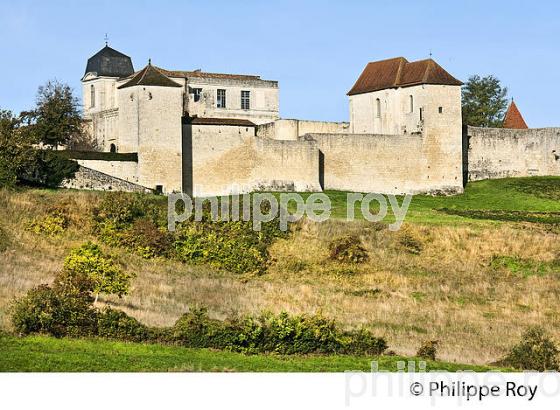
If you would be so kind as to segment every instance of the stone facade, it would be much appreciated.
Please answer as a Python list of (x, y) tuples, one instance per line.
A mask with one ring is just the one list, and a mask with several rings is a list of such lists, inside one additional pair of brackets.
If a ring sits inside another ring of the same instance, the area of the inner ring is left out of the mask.
[(501, 129), (470, 127), (465, 127), (464, 138), (464, 153), (465, 179), (472, 181), (484, 179), (490, 179), (510, 177), (543, 176), (560, 176), (560, 128), (520, 129)]
[(148, 193), (152, 191), (142, 186), (96, 170), (82, 166), (80, 166), (73, 179), (64, 181), (62, 185), (64, 188), (109, 191)]

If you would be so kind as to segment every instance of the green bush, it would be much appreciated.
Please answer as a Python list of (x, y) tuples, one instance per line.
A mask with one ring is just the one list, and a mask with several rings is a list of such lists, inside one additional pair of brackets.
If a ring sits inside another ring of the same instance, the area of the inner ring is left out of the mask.
[(143, 257), (148, 259), (160, 256), (169, 256), (171, 252), (173, 240), (171, 234), (163, 228), (159, 228), (153, 221), (147, 218), (142, 218), (134, 221), (131, 227), (122, 233), (120, 237), (120, 244), (135, 251)]
[(418, 350), (416, 354), (418, 357), (431, 360), (436, 360), (437, 349), (439, 344), (439, 341), (435, 340), (427, 340), (429, 341), (424, 341)]
[(409, 229), (404, 228), (400, 231), (398, 235), (398, 242), (401, 248), (407, 252), (416, 255), (420, 254), (423, 249), (423, 245), (422, 241), (418, 235), (414, 232)]
[(559, 355), (560, 351), (555, 344), (553, 339), (540, 327), (534, 327), (529, 329), (524, 333), (520, 342), (512, 347), (508, 355), (499, 363), (519, 369), (537, 371), (543, 371), (552, 370), (556, 371), (560, 370), (560, 366)]
[(172, 328), (170, 332), (170, 341), (190, 347), (225, 349), (238, 352), (251, 353), (304, 354), (316, 353), (323, 354), (335, 353), (344, 354), (369, 354), (378, 355), (383, 353), (387, 347), (384, 339), (375, 337), (368, 331), (364, 329), (351, 332), (344, 332), (338, 329), (334, 321), (327, 319), (320, 315), (290, 315), (284, 311), (277, 315), (266, 313), (256, 316), (235, 317), (224, 321), (220, 321), (209, 318), (205, 308), (194, 308), (180, 318)]
[(48, 212), (45, 216), (35, 218), (28, 224), (27, 229), (37, 234), (53, 237), (61, 236), (66, 230), (69, 224), (68, 217), (64, 213), (59, 210), (53, 210)]
[(98, 336), (106, 338), (125, 341), (140, 342), (146, 341), (150, 339), (150, 332), (148, 327), (144, 325), (134, 318), (128, 316), (125, 312), (107, 307), (98, 314), (98, 321), (97, 326)]
[(59, 187), (64, 180), (73, 178), (79, 167), (78, 163), (72, 160), (60, 157), (55, 151), (49, 150), (36, 150), (32, 152), (32, 158), (18, 176), (19, 181), (25, 184), (35, 186), (42, 186), (52, 188)]
[(36, 333), (48, 334), (56, 337), (69, 336), (88, 336), (96, 334), (96, 327), (97, 311), (91, 307), (92, 300), (87, 293), (75, 292), (66, 292), (59, 288), (46, 285), (41, 285), (32, 289), (23, 297), (14, 302), (11, 309), (11, 320), (16, 331), (24, 335)]
[(114, 294), (120, 297), (128, 293), (131, 279), (136, 276), (123, 270), (109, 257), (104, 255), (98, 245), (88, 242), (80, 247), (72, 250), (65, 260), (64, 265), (64, 270), (67, 275), (83, 278), (86, 277), (90, 279), (93, 285), (93, 292), (98, 295), (100, 293)]
[(329, 243), (330, 259), (342, 262), (351, 263), (362, 263), (368, 261), (368, 253), (362, 245), (359, 236), (350, 235), (341, 237), (334, 240)]

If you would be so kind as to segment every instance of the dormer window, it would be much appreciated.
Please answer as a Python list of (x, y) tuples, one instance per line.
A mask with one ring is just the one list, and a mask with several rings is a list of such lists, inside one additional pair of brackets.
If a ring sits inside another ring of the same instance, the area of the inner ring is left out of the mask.
[(90, 87), (90, 106), (91, 108), (95, 107), (95, 87), (96, 86), (92, 85)]

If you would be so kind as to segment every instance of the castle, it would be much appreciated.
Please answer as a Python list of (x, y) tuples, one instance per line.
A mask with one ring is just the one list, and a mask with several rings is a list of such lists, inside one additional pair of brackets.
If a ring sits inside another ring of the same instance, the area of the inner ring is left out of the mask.
[[(150, 63), (138, 71), (134, 70), (131, 58), (106, 46), (88, 60), (82, 81), (84, 114), (89, 131), (100, 149), (115, 154), (103, 159), (80, 159), (81, 170), (75, 180), (70, 183), (72, 187), (128, 190), (149, 189), (164, 193), (184, 192), (198, 196), (224, 195), (262, 190), (279, 191), (308, 191), (337, 190), (399, 194), (404, 193), (460, 193), (466, 180), (523, 175), (559, 175), (560, 169), (553, 147), (560, 141), (560, 134), (556, 129), (534, 130), (507, 130), (463, 128), (461, 120), (461, 83), (432, 59), (410, 62), (402, 57), (369, 63), (348, 93), (350, 123), (281, 119), (279, 115), (278, 82), (250, 75), (208, 73), (200, 70), (178, 71), (163, 69)], [(518, 137), (519, 132), (529, 132), (529, 137)]]

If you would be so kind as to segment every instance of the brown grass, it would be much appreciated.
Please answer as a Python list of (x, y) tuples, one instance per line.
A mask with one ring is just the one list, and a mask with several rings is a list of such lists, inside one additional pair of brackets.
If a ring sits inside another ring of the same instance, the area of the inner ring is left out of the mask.
[[(170, 325), (193, 304), (206, 304), (214, 317), (224, 317), (232, 312), (255, 313), (265, 310), (312, 313), (319, 311), (349, 327), (364, 325), (387, 338), (390, 348), (401, 354), (413, 355), (423, 340), (441, 340), (438, 355), (443, 360), (480, 364), (495, 361), (516, 341), (528, 325), (541, 324), (560, 340), (560, 291), (559, 272), (545, 275), (524, 277), (490, 267), (490, 260), (495, 255), (507, 255), (551, 263), (560, 253), (558, 235), (536, 227), (511, 224), (448, 226), (407, 225), (404, 231), (390, 232), (377, 225), (357, 222), (330, 221), (322, 224), (301, 223), (291, 239), (278, 241), (272, 248), (273, 263), (269, 273), (260, 277), (240, 276), (202, 266), (191, 266), (167, 260), (146, 260), (118, 249), (107, 249), (129, 270), (137, 273), (131, 293), (122, 299), (107, 297), (100, 302), (118, 306), (149, 325)], [(87, 214), (100, 195), (84, 192), (42, 193), (28, 191), (19, 193), (0, 192), (0, 205), (5, 212), (0, 218), (0, 223), (12, 239), (7, 251), (0, 253), (0, 325), (5, 328), (10, 325), (6, 312), (10, 301), (36, 284), (49, 281), (61, 267), (64, 256), (70, 248), (90, 239)], [(46, 238), (24, 230), (25, 222), (54, 204), (67, 201), (72, 209), (72, 227), (60, 238)], [(369, 254), (367, 263), (353, 265), (330, 261), (328, 257), (328, 243), (333, 237), (358, 233)], [(420, 254), (412, 253), (403, 240), (405, 234), (422, 243)]]

